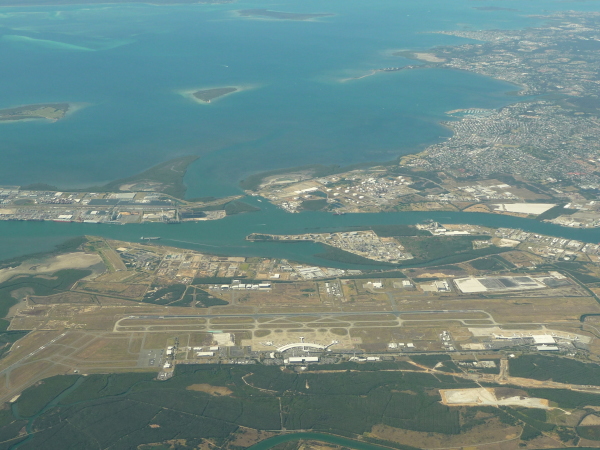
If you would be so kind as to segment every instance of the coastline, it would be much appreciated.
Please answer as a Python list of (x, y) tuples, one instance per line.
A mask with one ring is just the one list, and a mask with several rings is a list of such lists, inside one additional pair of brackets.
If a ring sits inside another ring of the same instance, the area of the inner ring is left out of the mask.
[(387, 68), (383, 68), (373, 69), (369, 72), (363, 75), (354, 77), (343, 78), (338, 80), (338, 82), (343, 83), (351, 81), (354, 81), (377, 75), (379, 74), (403, 72), (403, 71), (420, 69), (437, 68), (435, 67), (431, 67), (426, 65), (420, 66), (406, 65), (408, 66), (403, 66)]
[(361, 76), (344, 78), (343, 79), (339, 79), (338, 82), (343, 83), (350, 81), (353, 81), (376, 75), (380, 70), (376, 69), (372, 69), (371, 71)]
[(33, 116), (31, 117), (24, 116), (6, 119), (0, 119), (0, 124), (5, 123), (27, 122), (38, 121), (43, 121), (53, 123), (63, 120), (70, 116), (74, 113), (91, 105), (91, 103), (83, 102), (60, 102), (56, 103), (36, 103), (32, 104), (18, 105), (0, 109), (0, 117), (3, 111), (7, 111), (12, 109), (33, 107), (36, 106), (42, 106), (62, 104), (67, 104), (68, 106), (62, 117), (56, 119), (38, 116), (40, 117)]
[[(412, 159), (420, 157), (427, 154), (430, 147), (453, 138), (455, 134), (454, 130), (447, 122), (458, 122), (465, 119), (454, 117), (449, 113), (470, 109), (488, 109), (497, 110), (525, 100), (517, 99), (516, 101), (507, 103), (500, 107), (494, 108), (474, 106), (467, 108), (454, 109), (443, 113), (446, 117), (436, 120), (435, 123), (444, 129), (451, 132), (451, 136), (439, 136), (433, 142), (421, 144), (410, 153), (400, 154), (392, 159), (379, 162), (365, 163), (358, 164), (361, 166), (368, 164), (372, 167), (383, 165), (388, 165), (397, 162), (401, 164), (405, 158)], [(503, 80), (473, 71), (469, 70), (450, 67), (446, 67), (441, 63), (434, 63), (434, 67), (426, 64), (422, 66), (412, 67), (409, 65), (406, 69), (390, 71), (386, 71), (381, 69), (373, 69), (368, 73), (361, 76), (338, 79), (337, 82), (342, 83), (361, 79), (376, 75), (381, 72), (386, 73), (404, 72), (404, 70), (425, 69), (437, 69), (450, 70), (460, 72), (465, 72), (497, 81), (509, 84), (519, 88), (519, 91), (511, 91), (507, 90), (503, 92), (504, 97), (510, 96), (521, 91), (524, 87), (513, 82)], [(265, 177), (272, 173), (279, 173), (283, 174), (294, 171), (300, 167), (307, 167), (305, 166), (294, 166), (287, 168), (281, 168), (270, 171), (264, 172)], [(416, 52), (409, 50), (398, 50), (412, 55), (421, 54), (432, 54), (435, 47), (430, 50), (423, 50)], [(341, 165), (337, 172), (342, 172), (348, 170), (352, 170), (353, 164), (346, 166)], [(248, 195), (253, 195), (254, 190), (245, 188), (242, 184), (245, 180), (240, 180), (239, 183)], [(259, 177), (263, 174), (259, 172), (251, 174), (246, 177)], [(413, 59), (416, 61), (428, 62), (422, 59)], [(387, 50), (392, 54), (395, 50)]]
[[(522, 96), (521, 92), (523, 92), (527, 86), (510, 81), (495, 77), (473, 70), (446, 66), (449, 60), (435, 56), (435, 52), (438, 47), (432, 47), (428, 49), (419, 51), (403, 49), (401, 50), (389, 50), (384, 52), (390, 56), (399, 57), (424, 63), (422, 68), (433, 68), (462, 71), (483, 76), (488, 77), (497, 81), (510, 84), (518, 88), (516, 91), (507, 91), (504, 95), (509, 95)], [(449, 35), (453, 36), (453, 34), (444, 32), (432, 32), (439, 34)], [(433, 66), (429, 66), (426, 64), (436, 64)], [(458, 47), (461, 45), (449, 46), (452, 47)]]

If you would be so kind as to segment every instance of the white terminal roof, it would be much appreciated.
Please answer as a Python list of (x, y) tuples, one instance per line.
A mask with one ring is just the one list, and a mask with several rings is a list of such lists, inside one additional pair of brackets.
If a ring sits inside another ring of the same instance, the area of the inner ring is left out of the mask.
[(535, 344), (555, 344), (555, 338), (549, 335), (533, 335), (532, 337), (533, 339)]
[(291, 349), (294, 348), (300, 348), (309, 347), (319, 349), (323, 349), (323, 351), (326, 347), (326, 346), (318, 344), (312, 343), (307, 343), (301, 342), (303, 343), (297, 343), (287, 344), (278, 348), (277, 347), (277, 351), (281, 353)]

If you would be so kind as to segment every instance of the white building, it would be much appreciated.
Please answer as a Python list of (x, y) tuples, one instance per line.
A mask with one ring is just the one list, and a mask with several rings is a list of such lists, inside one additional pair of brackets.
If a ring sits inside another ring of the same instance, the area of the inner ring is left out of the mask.
[(317, 362), (319, 361), (319, 357), (313, 356), (314, 357), (309, 356), (306, 356), (302, 357), (291, 357), (288, 359), (284, 360), (285, 363), (300, 363)]

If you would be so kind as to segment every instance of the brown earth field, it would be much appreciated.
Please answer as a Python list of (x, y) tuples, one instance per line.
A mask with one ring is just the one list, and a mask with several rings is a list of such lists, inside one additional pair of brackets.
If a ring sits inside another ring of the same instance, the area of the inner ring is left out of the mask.
[(491, 211), (490, 210), (486, 205), (482, 204), (476, 204), (471, 206), (470, 206), (463, 210), (463, 211), (468, 212), (479, 212), (488, 213)]
[(193, 384), (186, 387), (187, 391), (188, 390), (203, 392), (213, 396), (228, 396), (234, 393), (230, 389), (224, 386), (213, 386), (209, 384)]
[(119, 326), (165, 326), (172, 326), (195, 325), (201, 325), (206, 324), (206, 319), (199, 317), (187, 317), (185, 318), (178, 318), (170, 319), (172, 318), (158, 319), (125, 319), (120, 321)]
[[(458, 435), (449, 435), (437, 433), (431, 433), (421, 432), (399, 429), (384, 425), (375, 425), (370, 433), (376, 438), (419, 448), (452, 448), (472, 446), (480, 446), (487, 443), (492, 443), (501, 441), (506, 442), (514, 441), (518, 444), (521, 431), (521, 427), (517, 426), (508, 426), (501, 423), (497, 418), (490, 418), (484, 425), (476, 426), (466, 433), (462, 433)], [(503, 446), (502, 449), (512, 448)]]
[(268, 438), (274, 436), (279, 433), (275, 433), (264, 431), (260, 431), (255, 429), (240, 427), (235, 433), (232, 438), (229, 442), (230, 448), (246, 448), (252, 445)]
[(592, 440), (581, 438), (579, 441), (578, 446), (581, 447), (597, 448), (600, 447), (600, 442)]
[(436, 320), (467, 319), (471, 320), (478, 319), (488, 319), (488, 315), (482, 312), (468, 312), (466, 313), (443, 313), (435, 314), (437, 313), (427, 314), (405, 314), (401, 315), (402, 320), (408, 321), (415, 320)]
[(214, 318), (210, 319), (210, 324), (228, 324), (249, 323), (253, 323), (255, 322), (254, 318), (250, 317), (245, 317), (241, 316), (243, 317), (228, 317)]
[(64, 303), (77, 304), (96, 304), (98, 299), (93, 295), (85, 294), (74, 292), (65, 292), (61, 293), (48, 296), (29, 296), (28, 301), (33, 304), (58, 304)]
[(397, 300), (398, 311), (451, 309), (458, 310), (480, 309), (490, 313), (496, 321), (505, 323), (518, 322), (531, 322), (535, 323), (553, 321), (560, 322), (574, 320), (578, 321), (581, 315), (587, 313), (600, 313), (600, 305), (591, 297), (543, 297), (529, 298), (525, 297), (517, 298), (493, 298), (467, 299), (459, 297), (445, 297), (429, 302), (417, 301), (406, 303)]
[(77, 289), (89, 292), (108, 295), (116, 295), (129, 298), (138, 298), (143, 296), (148, 289), (148, 284), (133, 284), (121, 283), (99, 282), (81, 282), (77, 285)]
[(74, 355), (77, 359), (89, 361), (90, 360), (101, 360), (99, 361), (113, 360), (111, 361), (137, 359), (137, 354), (133, 355), (128, 352), (130, 342), (129, 340), (129, 336), (125, 335), (121, 336), (118, 335), (114, 337), (107, 337), (99, 338), (92, 342)]
[[(305, 305), (310, 304), (319, 305), (321, 301), (314, 283), (301, 283), (297, 285), (277, 284), (272, 291), (232, 291), (225, 293), (217, 293), (215, 296), (226, 301), (231, 301), (232, 296), (238, 302), (248, 306), (251, 305), (255, 306), (260, 305)], [(302, 291), (303, 289), (312, 291)]]

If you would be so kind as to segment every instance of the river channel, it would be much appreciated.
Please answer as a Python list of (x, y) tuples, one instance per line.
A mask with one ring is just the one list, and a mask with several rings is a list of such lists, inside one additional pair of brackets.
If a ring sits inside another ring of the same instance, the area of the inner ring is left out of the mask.
[[(138, 243), (143, 235), (160, 237), (158, 244), (195, 250), (201, 252), (232, 256), (258, 256), (288, 259), (305, 263), (325, 265), (342, 268), (361, 268), (354, 265), (330, 262), (313, 256), (323, 251), (323, 246), (311, 242), (297, 243), (248, 242), (244, 239), (251, 233), (294, 234), (337, 231), (359, 226), (398, 224), (417, 224), (429, 219), (445, 223), (465, 223), (483, 226), (517, 228), (531, 232), (594, 243), (600, 242), (600, 229), (575, 229), (529, 219), (492, 214), (453, 212), (409, 212), (362, 214), (347, 214), (343, 216), (334, 216), (330, 213), (316, 212), (305, 212), (298, 214), (291, 214), (256, 198), (250, 198), (244, 200), (261, 208), (260, 212), (240, 214), (220, 220), (169, 225), (163, 224), (137, 224), (119, 225), (41, 222), (0, 222), (0, 260), (16, 256), (51, 250), (56, 245), (74, 236), (91, 235)], [(377, 266), (368, 266), (367, 269), (373, 269)]]

